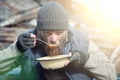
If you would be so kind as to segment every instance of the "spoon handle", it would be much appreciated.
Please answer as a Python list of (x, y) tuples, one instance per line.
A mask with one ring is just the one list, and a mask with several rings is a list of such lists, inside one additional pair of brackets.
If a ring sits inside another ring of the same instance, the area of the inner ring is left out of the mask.
[(44, 43), (48, 45), (50, 45), (48, 43), (38, 38), (36, 38), (36, 40)]

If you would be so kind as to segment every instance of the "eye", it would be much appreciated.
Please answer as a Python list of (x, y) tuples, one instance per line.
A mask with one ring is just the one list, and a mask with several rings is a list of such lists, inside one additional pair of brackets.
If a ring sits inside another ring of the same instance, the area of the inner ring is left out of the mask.
[(58, 32), (55, 34), (60, 35), (64, 32)]
[(53, 34), (50, 32), (44, 32), (47, 34)]
[(49, 31), (44, 31), (44, 34), (49, 35), (53, 34)]

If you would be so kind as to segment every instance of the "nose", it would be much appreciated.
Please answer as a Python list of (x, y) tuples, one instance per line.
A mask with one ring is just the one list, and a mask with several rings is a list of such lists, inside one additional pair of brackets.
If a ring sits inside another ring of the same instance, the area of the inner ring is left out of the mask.
[(50, 43), (56, 43), (57, 41), (57, 36), (54, 34), (53, 33), (50, 37)]

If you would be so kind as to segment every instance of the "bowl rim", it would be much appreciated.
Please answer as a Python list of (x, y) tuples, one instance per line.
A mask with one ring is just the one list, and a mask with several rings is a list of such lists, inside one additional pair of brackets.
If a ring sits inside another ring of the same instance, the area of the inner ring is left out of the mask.
[(38, 58), (35, 60), (42, 61), (50, 61), (62, 59), (71, 57), (71, 54), (67, 54), (69, 55), (66, 54), (65, 55), (61, 55), (53, 56), (47, 56)]

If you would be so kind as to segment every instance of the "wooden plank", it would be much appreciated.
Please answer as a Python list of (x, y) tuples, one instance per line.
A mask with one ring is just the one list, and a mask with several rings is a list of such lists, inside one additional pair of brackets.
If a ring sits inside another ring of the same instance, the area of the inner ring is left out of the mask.
[(0, 36), (0, 40), (2, 38), (11, 37), (9, 38), (14, 38), (15, 35), (16, 37), (16, 30), (11, 28), (0, 28), (0, 34), (1, 32)]
[(50, 1), (55, 1), (63, 5), (66, 9), (72, 13), (72, 0), (47, 0)]
[(38, 5), (38, 4), (32, 0), (6, 0), (6, 2), (5, 2), (9, 7), (15, 11), (17, 12), (15, 13), (18, 13), (32, 9), (39, 6)]
[(34, 0), (37, 2), (42, 6), (46, 4), (48, 2), (52, 1), (57, 2), (63, 5), (69, 12), (73, 13), (72, 8), (72, 0)]
[[(15, 36), (15, 33), (6, 33), (5, 31), (4, 33), (0, 34), (0, 37), (14, 37)], [(1, 33), (1, 32), (0, 32)]]
[[(36, 7), (36, 10), (39, 6), (35, 1), (31, 0), (0, 0), (0, 27), (6, 26), (13, 23), (17, 23), (15, 21), (27, 20), (26, 19), (26, 18), (29, 19), (33, 18), (34, 15), (32, 13), (31, 11), (35, 11), (33, 13), (37, 13), (36, 12), (35, 10)], [(22, 20), (16, 20), (20, 18)], [(27, 16), (31, 17), (29, 18), (25, 16)], [(23, 17), (22, 15), (23, 13)], [(12, 19), (13, 17), (13, 21)]]
[(8, 18), (4, 21), (0, 23), (0, 27), (3, 27), (11, 24), (15, 24), (24, 20), (27, 20), (32, 19), (37, 17), (37, 13), (40, 8), (41, 7), (37, 7), (37, 8), (27, 11), (22, 14), (18, 14), (14, 16)]
[(11, 37), (0, 37), (0, 42), (11, 42), (12, 43), (15, 39), (15, 37), (9, 38)]
[(94, 41), (94, 42), (98, 47), (106, 49), (114, 49), (116, 47), (117, 43), (112, 43), (104, 42), (100, 42)]
[(120, 37), (111, 37), (100, 34), (101, 35), (94, 33), (95, 34), (90, 34), (89, 32), (89, 37), (94, 40), (99, 40), (109, 42), (119, 42), (120, 41)]
[[(19, 28), (1, 28), (0, 31), (0, 33), (3, 33), (1, 34), (0, 35), (0, 42), (12, 42), (16, 40), (18, 35), (26, 30), (27, 29), (21, 28), (17, 29)], [(27, 30), (29, 30), (28, 28)]]
[(119, 32), (119, 29), (114, 28), (110, 28), (110, 29), (106, 27), (107, 28), (97, 27), (93, 28), (95, 27), (82, 27), (84, 28), (80, 28), (80, 30), (84, 31), (89, 34), (95, 34), (93, 35), (97, 34), (95, 35), (101, 35), (113, 38), (119, 38), (120, 36), (119, 34), (118, 36)]
[(10, 16), (15, 14), (14, 10), (11, 9), (5, 2), (5, 0), (0, 0), (0, 22), (4, 21), (4, 19)]

